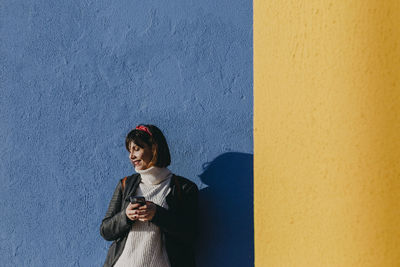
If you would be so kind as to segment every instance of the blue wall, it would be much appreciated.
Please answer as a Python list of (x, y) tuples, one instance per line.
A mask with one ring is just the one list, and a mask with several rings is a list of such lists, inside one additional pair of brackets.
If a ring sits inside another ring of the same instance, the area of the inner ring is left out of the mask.
[[(2, 0), (0, 4), (0, 177), (1, 186), (0, 257), (5, 266), (100, 266), (104, 261), (109, 244), (99, 236), (99, 226), (118, 179), (134, 172), (124, 147), (124, 138), (130, 129), (139, 123), (155, 124), (163, 130), (170, 145), (172, 156), (171, 170), (196, 182), (201, 190), (201, 236), (197, 249), (199, 266), (220, 266), (226, 262), (230, 266), (251, 266), (253, 261), (252, 158), (253, 149), (252, 126), (252, 2), (243, 0), (207, 1), (176, 0), (172, 1), (56, 1)], [(227, 258), (235, 252), (234, 261)], [(238, 212), (241, 220), (233, 215)]]

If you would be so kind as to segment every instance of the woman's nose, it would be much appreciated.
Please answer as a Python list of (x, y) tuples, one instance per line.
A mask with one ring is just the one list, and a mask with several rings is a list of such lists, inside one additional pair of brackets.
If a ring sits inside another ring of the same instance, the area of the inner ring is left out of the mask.
[(133, 159), (135, 157), (133, 152), (131, 152), (129, 157), (131, 158), (129, 159)]

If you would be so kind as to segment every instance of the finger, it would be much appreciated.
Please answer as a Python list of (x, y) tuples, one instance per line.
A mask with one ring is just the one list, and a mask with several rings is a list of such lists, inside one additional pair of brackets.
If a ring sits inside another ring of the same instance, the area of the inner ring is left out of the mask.
[(129, 215), (131, 216), (127, 216), (130, 220), (134, 220), (137, 219), (137, 215)]
[(138, 209), (140, 210), (147, 209), (147, 205), (142, 205), (144, 206), (140, 206)]
[(149, 221), (149, 218), (147, 217), (143, 217), (139, 216), (138, 219), (140, 221)]
[(141, 214), (137, 214), (138, 218), (147, 218), (151, 215), (148, 213), (145, 213)]
[(132, 209), (136, 209), (141, 206), (139, 205), (141, 204), (136, 203), (134, 204), (130, 203), (131, 210)]
[(148, 214), (148, 210), (137, 210), (137, 214), (139, 215), (143, 215)]
[(136, 209), (134, 210), (128, 210), (127, 214), (132, 215), (137, 215), (138, 214), (138, 210)]

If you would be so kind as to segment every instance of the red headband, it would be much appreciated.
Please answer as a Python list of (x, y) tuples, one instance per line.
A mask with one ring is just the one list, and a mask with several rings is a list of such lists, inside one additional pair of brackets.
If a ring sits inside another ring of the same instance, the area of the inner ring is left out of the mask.
[(152, 135), (152, 134), (147, 127), (140, 125), (135, 128), (135, 129), (147, 132), (151, 137)]

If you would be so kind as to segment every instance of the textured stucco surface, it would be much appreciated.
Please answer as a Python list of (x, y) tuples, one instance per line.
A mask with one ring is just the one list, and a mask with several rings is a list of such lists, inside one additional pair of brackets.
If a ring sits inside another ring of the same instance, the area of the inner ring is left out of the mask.
[[(159, 126), (164, 132), (170, 145), (172, 157), (171, 171), (195, 181), (202, 190), (209, 190), (203, 195), (218, 200), (230, 178), (241, 179), (241, 186), (228, 187), (223, 203), (218, 203), (220, 208), (232, 205), (233, 189), (246, 188), (243, 202), (235, 203), (242, 211), (242, 233), (236, 236), (231, 233), (230, 221), (217, 225), (230, 239), (218, 244), (236, 251), (241, 244), (245, 244), (243, 266), (251, 266), (252, 256), (252, 170), (242, 173), (250, 176), (228, 177), (221, 183), (217, 174), (224, 173), (224, 168), (239, 167), (244, 162), (252, 168), (253, 139), (252, 135), (252, 3), (244, 0), (217, 1), (0, 1), (0, 182), (1, 186), (0, 255), (2, 266), (100, 266), (104, 261), (109, 244), (99, 236), (99, 226), (117, 181), (132, 172), (124, 146), (124, 138), (128, 131), (138, 123), (151, 123)], [(203, 266), (218, 266), (201, 245), (198, 250)], [(206, 165), (215, 162), (212, 176), (203, 173)], [(223, 213), (210, 205), (209, 209), (218, 221)], [(222, 155), (226, 156), (222, 164), (213, 160)], [(218, 232), (210, 222), (209, 229)], [(228, 216), (235, 212), (231, 207)]]
[(270, 266), (299, 267), (307, 266), (368, 267), (391, 267), (400, 266), (400, 84), (400, 1), (329, 1), (317, 0), (303, 1), (275, 0), (271, 1), (255, 0), (254, 5), (254, 23), (255, 167), (255, 248), (256, 267)]

